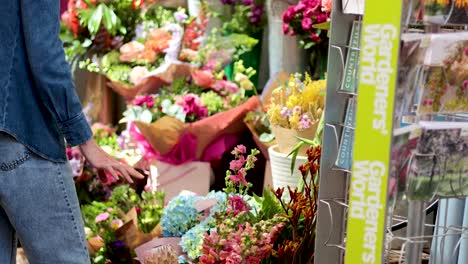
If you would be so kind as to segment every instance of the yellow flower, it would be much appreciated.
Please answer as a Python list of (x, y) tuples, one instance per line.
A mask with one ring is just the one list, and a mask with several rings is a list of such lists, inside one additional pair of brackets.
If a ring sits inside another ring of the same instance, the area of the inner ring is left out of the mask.
[(245, 90), (252, 90), (254, 85), (253, 84), (250, 80), (246, 79), (240, 82), (240, 87), (244, 89)]
[(294, 113), (289, 117), (290, 128), (298, 130), (296, 129), (298, 129), (298, 125), (300, 121), (300, 114), (296, 112), (292, 112)]

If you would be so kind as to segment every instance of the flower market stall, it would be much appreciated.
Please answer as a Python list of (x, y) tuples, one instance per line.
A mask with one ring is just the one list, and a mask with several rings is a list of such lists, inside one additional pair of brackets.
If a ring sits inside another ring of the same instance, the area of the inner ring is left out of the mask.
[[(427, 205), (451, 198), (466, 196), (466, 116), (461, 115), (466, 108), (468, 83), (466, 73), (467, 35), (459, 31), (468, 22), (457, 15), (468, 8), (462, 1), (408, 1), (415, 10), (405, 10), (404, 17), (385, 22), (395, 26), (381, 32), (367, 23), (380, 21), (373, 13), (386, 17), (371, 4), (363, 7), (365, 1), (311, 0), (290, 1), (262, 0), (155, 1), (151, 0), (62, 0), (61, 37), (66, 55), (82, 96), (84, 109), (98, 145), (114, 158), (137, 169), (145, 177), (130, 184), (116, 178), (106, 171), (94, 168), (77, 149), (67, 147), (67, 155), (73, 171), (92, 264), (140, 263), (271, 264), (334, 263), (361, 263), (359, 253), (373, 259), (362, 263), (389, 263), (394, 254), (414, 259), (415, 252), (424, 252), (417, 238), (427, 238), (413, 224), (438, 208)], [(460, 241), (452, 251), (461, 256), (466, 224), (457, 222), (452, 229)], [(423, 33), (424, 22), (445, 31), (458, 31), (447, 37)], [(364, 252), (370, 221), (376, 220), (372, 252)], [(434, 187), (435, 182), (449, 186), (454, 193)], [(431, 198), (419, 190), (423, 185), (431, 187)], [(437, 156), (450, 152), (455, 154), (441, 162)], [(441, 39), (445, 39), (447, 51), (442, 58)], [(437, 148), (423, 147), (422, 142), (429, 144), (448, 146)], [(408, 226), (408, 235), (401, 235), (402, 226)], [(371, 203), (378, 198), (381, 203), (375, 209)], [(425, 163), (434, 170), (422, 172)], [(263, 85), (262, 76), (269, 76), (268, 82)], [(439, 240), (433, 237), (423, 247)], [(401, 14), (400, 5), (393, 14)], [(410, 196), (416, 192), (425, 198)], [(444, 133), (449, 127), (458, 130)], [(417, 209), (426, 208), (423, 215)]]
[[(72, 166), (86, 230), (92, 263), (275, 263), (281, 263), (292, 258), (297, 264), (312, 260), (317, 204), (317, 181), (321, 151), (320, 142), (324, 104), (324, 81), (313, 80), (307, 73), (284, 74), (270, 82), (265, 89), (257, 86), (261, 64), (263, 30), (266, 25), (265, 3), (256, 1), (199, 2), (196, 9), (188, 2), (189, 12), (181, 5), (166, 2), (126, 0), (112, 1), (69, 0), (62, 15), (62, 38), (67, 57), (74, 72), (87, 72), (85, 107), (97, 143), (108, 153), (117, 159), (136, 168), (145, 175), (145, 179), (130, 185), (116, 179), (108, 172), (93, 168), (75, 148), (66, 150)], [(295, 154), (284, 169), (286, 178), (294, 173), (288, 184), (271, 181), (271, 174), (266, 173), (277, 166), (270, 163), (271, 147), (279, 143), (281, 155)], [(305, 19), (314, 18), (310, 26), (327, 21), (313, 13), (304, 15)], [(305, 24), (303, 36), (308, 32), (321, 33)], [(104, 116), (103, 111), (118, 116), (118, 121)], [(301, 47), (308, 48), (314, 46), (307, 41), (301, 41)], [(314, 44), (323, 42), (310, 36)], [(320, 2), (308, 4), (320, 7)], [(301, 136), (301, 140), (294, 140), (295, 135)], [(326, 40), (326, 33), (319, 36)], [(217, 22), (220, 28), (212, 28)]]

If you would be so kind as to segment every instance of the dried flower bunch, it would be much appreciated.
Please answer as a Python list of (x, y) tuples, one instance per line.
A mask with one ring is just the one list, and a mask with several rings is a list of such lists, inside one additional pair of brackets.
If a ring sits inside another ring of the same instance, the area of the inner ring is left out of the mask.
[(313, 81), (307, 73), (304, 81), (301, 81), (301, 74), (296, 74), (291, 76), (289, 82), (285, 85), (279, 87), (273, 91), (271, 101), (267, 111), (267, 115), (272, 125), (279, 126), (285, 128), (297, 130), (305, 130), (311, 127), (311, 125), (318, 122), (322, 114), (324, 107), (324, 93), (326, 86), (326, 80)]

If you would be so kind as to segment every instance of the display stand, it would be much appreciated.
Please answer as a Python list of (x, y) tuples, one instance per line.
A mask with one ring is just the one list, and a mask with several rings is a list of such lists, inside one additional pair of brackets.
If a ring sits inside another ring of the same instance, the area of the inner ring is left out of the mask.
[[(415, 7), (421, 4), (419, 0), (395, 2), (391, 0), (367, 1), (365, 8), (350, 8), (350, 2), (359, 5), (360, 1), (342, 0), (334, 2), (332, 15), (328, 70), (328, 76), (325, 118), (326, 125), (324, 134), (321, 167), (315, 263), (392, 263), (389, 258), (396, 253), (391, 251), (390, 244), (396, 241), (402, 241), (397, 263), (421, 263), (423, 245), (433, 244), (431, 253), (437, 254), (442, 246), (442, 255), (449, 251), (454, 257), (461, 247), (467, 228), (466, 223), (453, 223), (447, 220), (448, 205), (439, 210), (439, 217), (436, 223), (425, 223), (426, 213), (438, 204), (438, 198), (445, 202), (447, 195), (437, 193), (439, 185), (452, 184), (448, 170), (438, 171), (437, 186), (433, 188), (434, 195), (423, 198), (408, 198), (408, 188), (397, 193), (399, 177), (391, 179), (393, 166), (390, 153), (396, 141), (396, 131), (409, 113), (401, 113), (401, 95), (396, 90), (400, 85), (398, 76), (401, 38), (400, 29), (407, 31)], [(358, 51), (360, 58), (358, 87), (356, 92), (344, 89), (342, 84), (346, 81), (348, 53)], [(430, 25), (425, 20), (426, 28), (417, 25), (419, 32), (432, 32), (441, 28), (440, 24), (434, 25), (436, 20), (443, 25), (464, 17), (452, 17), (456, 12), (453, 0), (442, 18), (432, 15)], [(343, 139), (347, 132), (354, 131), (354, 153), (350, 159), (352, 169), (337, 166), (341, 157)], [(410, 119), (415, 123), (424, 120), (464, 121), (456, 114), (419, 114)], [(351, 45), (350, 37), (355, 21), (362, 21), (360, 49)], [(356, 121), (355, 127), (349, 124), (345, 109), (350, 98), (357, 102)], [(400, 217), (393, 212), (396, 201), (408, 203), (408, 213)], [(462, 187), (467, 178), (465, 169), (460, 169), (459, 182)], [(397, 235), (393, 232), (401, 226), (407, 226), (406, 235)], [(449, 197), (463, 198), (468, 195), (461, 193), (450, 193)], [(428, 156), (413, 149), (411, 156)], [(363, 16), (356, 14), (349, 14), (351, 10), (363, 10)], [(431, 234), (425, 233), (428, 227), (439, 231)], [(457, 263), (445, 258), (441, 263)], [(407, 173), (415, 161), (410, 159)], [(421, 83), (414, 83), (413, 86), (420, 88)], [(465, 137), (462, 129), (458, 137)], [(429, 156), (436, 158), (437, 154), (430, 153)], [(408, 177), (401, 181), (407, 185)], [(426, 75), (428, 67), (422, 67), (424, 71)], [(457, 239), (445, 239), (455, 235)], [(406, 97), (414, 96), (409, 93)]]

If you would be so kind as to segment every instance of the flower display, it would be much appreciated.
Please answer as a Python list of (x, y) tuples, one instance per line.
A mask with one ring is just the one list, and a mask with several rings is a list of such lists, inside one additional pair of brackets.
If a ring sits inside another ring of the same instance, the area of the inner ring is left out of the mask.
[(223, 5), (230, 6), (232, 7), (230, 16), (222, 16), (223, 25), (223, 29), (227, 32), (231, 32), (245, 34), (250, 34), (250, 35), (259, 31), (262, 29), (265, 22), (264, 1), (242, 0), (220, 0)]
[(327, 37), (326, 33), (312, 26), (327, 22), (329, 20), (332, 2), (331, 0), (302, 0), (296, 5), (292, 5), (287, 8), (282, 15), (283, 25), (283, 34), (288, 34), (292, 36), (297, 35), (301, 36), (303, 45), (308, 48), (313, 46), (315, 43), (319, 43), (328, 38)]
[(267, 115), (271, 123), (271, 124), (290, 129), (299, 130), (304, 130), (310, 128), (312, 123), (317, 123), (321, 116), (324, 108), (324, 94), (326, 86), (326, 80), (312, 81), (307, 74), (303, 83), (300, 79), (300, 75), (292, 75), (288, 83), (274, 90), (272, 96), (270, 105), (268, 106)]

